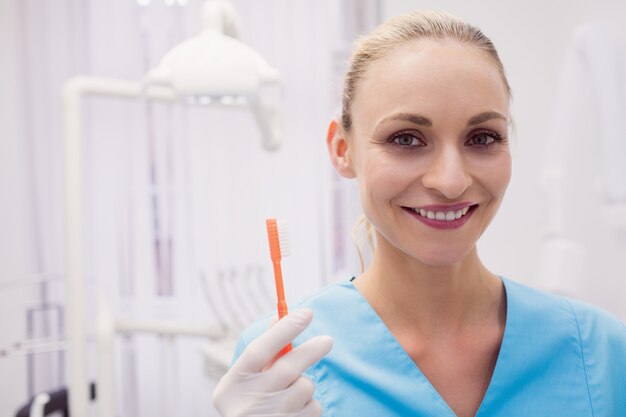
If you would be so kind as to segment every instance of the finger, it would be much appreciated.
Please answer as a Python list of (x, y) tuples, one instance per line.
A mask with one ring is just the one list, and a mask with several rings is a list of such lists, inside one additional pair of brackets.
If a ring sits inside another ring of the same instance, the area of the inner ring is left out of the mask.
[(289, 314), (277, 323), (256, 339), (244, 350), (239, 359), (233, 366), (237, 368), (239, 372), (249, 372), (247, 373), (259, 372), (272, 361), (282, 348), (298, 336), (311, 322), (313, 312), (309, 309), (301, 309)]
[(282, 391), (277, 394), (278, 400), (280, 404), (280, 409), (284, 412), (291, 413), (298, 412), (304, 408), (312, 399), (315, 388), (314, 384), (308, 377), (301, 376), (295, 380), (292, 384)]
[(269, 390), (275, 391), (285, 388), (299, 377), (304, 371), (317, 362), (332, 350), (333, 340), (330, 336), (323, 335), (314, 337), (308, 340), (275, 362), (272, 367), (265, 371), (264, 378)]
[(311, 400), (302, 410), (294, 415), (294, 417), (322, 417), (323, 409), (320, 403), (316, 400)]

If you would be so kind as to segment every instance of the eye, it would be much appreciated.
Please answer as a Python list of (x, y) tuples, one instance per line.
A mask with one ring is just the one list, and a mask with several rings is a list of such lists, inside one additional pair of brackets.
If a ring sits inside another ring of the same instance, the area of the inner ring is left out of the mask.
[(401, 132), (392, 136), (388, 141), (400, 146), (405, 147), (425, 146), (422, 140), (413, 134), (408, 132)]
[(487, 147), (496, 143), (505, 141), (504, 137), (497, 133), (492, 131), (481, 131), (472, 135), (465, 144), (470, 146)]

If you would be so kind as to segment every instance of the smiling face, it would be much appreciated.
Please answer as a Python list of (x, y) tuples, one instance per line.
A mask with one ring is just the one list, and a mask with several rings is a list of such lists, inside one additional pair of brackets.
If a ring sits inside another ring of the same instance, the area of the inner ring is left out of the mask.
[(378, 244), (428, 265), (439, 266), (458, 262), (469, 254), (497, 211), (511, 177), (511, 159), (507, 141), (509, 121), (509, 99), (505, 85), (498, 70), (486, 53), (474, 46), (456, 41), (423, 39), (403, 43), (369, 64), (358, 84), (351, 108), (352, 125), (350, 133), (336, 133), (329, 142), (333, 162), (342, 175), (357, 178), (363, 211), (377, 231)]

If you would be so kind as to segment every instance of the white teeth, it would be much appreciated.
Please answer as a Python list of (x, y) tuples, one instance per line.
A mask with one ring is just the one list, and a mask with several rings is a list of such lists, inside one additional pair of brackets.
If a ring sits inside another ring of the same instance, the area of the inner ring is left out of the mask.
[(429, 219), (435, 219), (439, 221), (452, 221), (460, 218), (466, 214), (469, 210), (469, 206), (457, 211), (439, 212), (428, 211), (424, 209), (418, 208), (414, 209), (415, 212), (423, 217), (427, 217)]

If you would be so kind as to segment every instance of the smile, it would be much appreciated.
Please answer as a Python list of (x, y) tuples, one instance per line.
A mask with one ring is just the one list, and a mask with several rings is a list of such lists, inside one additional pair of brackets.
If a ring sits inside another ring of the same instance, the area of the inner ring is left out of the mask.
[(468, 213), (470, 207), (468, 206), (463, 209), (455, 211), (446, 211), (448, 212), (440, 211), (430, 211), (423, 209), (413, 208), (414, 211), (421, 216), (432, 220), (433, 219), (439, 221), (453, 221), (460, 218)]
[(431, 227), (438, 229), (455, 229), (464, 225), (469, 219), (478, 206), (479, 205), (475, 204), (458, 210), (445, 210), (440, 211), (436, 210), (429, 210), (418, 208), (403, 207), (404, 210), (423, 223)]

